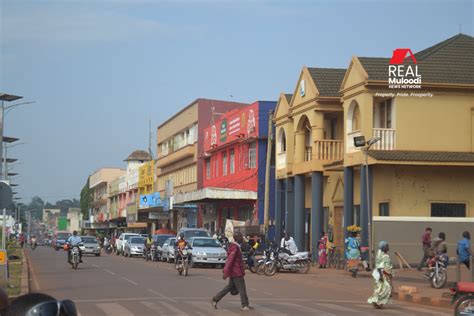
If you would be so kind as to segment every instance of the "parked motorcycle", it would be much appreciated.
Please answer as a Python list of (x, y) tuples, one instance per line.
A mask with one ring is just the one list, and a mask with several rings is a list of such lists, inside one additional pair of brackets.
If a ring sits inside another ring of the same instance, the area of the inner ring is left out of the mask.
[(191, 258), (192, 252), (191, 254), (191, 250), (190, 246), (185, 248), (181, 250), (178, 250), (178, 256), (176, 256), (176, 265), (178, 272), (179, 276), (180, 275), (188, 276), (188, 272), (190, 264)]
[(279, 249), (274, 249), (272, 253), (273, 258), (265, 263), (265, 267), (264, 271), (265, 275), (269, 276), (273, 276), (279, 270), (284, 270), (306, 274), (310, 270), (310, 258), (308, 252), (299, 252), (294, 255), (290, 255), (284, 252)]
[(447, 274), (446, 267), (448, 259), (446, 255), (438, 255), (429, 260), (427, 274), (426, 272), (425, 277), (429, 280), (433, 288), (439, 289), (444, 287), (447, 281)]
[(455, 286), (451, 291), (453, 296), (452, 303), (456, 302), (454, 311), (456, 316), (461, 315), (474, 315), (474, 282), (458, 282)]

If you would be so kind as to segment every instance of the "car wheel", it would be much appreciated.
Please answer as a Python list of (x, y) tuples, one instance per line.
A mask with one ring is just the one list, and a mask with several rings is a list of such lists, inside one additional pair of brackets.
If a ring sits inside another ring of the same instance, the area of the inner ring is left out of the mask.
[(95, 256), (98, 257), (100, 256), (100, 253), (96, 253)]

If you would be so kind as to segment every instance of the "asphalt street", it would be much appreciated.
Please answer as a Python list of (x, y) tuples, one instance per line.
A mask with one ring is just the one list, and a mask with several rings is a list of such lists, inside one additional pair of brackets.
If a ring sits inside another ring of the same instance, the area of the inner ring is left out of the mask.
[(333, 315), (452, 315), (450, 310), (395, 301), (382, 310), (376, 310), (365, 302), (373, 289), (348, 287), (343, 284), (319, 283), (316, 276), (313, 282), (307, 282), (310, 275), (284, 274), (268, 277), (247, 273), (246, 281), (250, 302), (255, 311), (240, 311), (240, 301), (238, 296), (227, 296), (219, 303), (217, 311), (213, 309), (209, 301), (226, 283), (222, 278), (221, 269), (205, 268), (192, 268), (188, 277), (179, 276), (172, 264), (147, 262), (141, 258), (126, 258), (112, 254), (99, 257), (84, 256), (84, 263), (80, 265), (78, 270), (73, 270), (66, 260), (66, 254), (63, 250), (55, 251), (48, 247), (38, 247), (35, 251), (27, 250), (30, 263), (32, 291), (50, 294), (58, 299), (71, 299), (75, 302), (81, 316), (89, 316), (112, 315), (116, 316), (147, 315), (240, 315), (248, 314), (257, 315)]

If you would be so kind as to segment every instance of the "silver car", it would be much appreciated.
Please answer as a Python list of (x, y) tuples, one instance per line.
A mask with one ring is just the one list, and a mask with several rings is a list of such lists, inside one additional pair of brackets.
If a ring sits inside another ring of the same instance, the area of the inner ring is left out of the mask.
[(100, 247), (97, 241), (96, 237), (90, 236), (81, 236), (82, 243), (83, 245), (79, 247), (81, 250), (83, 254), (92, 254), (96, 256), (100, 256)]
[(221, 266), (225, 264), (227, 258), (227, 254), (218, 241), (212, 238), (208, 237), (195, 237), (190, 240), (192, 251), (192, 262), (191, 266), (193, 267), (197, 264), (207, 264), (215, 266)]
[(170, 237), (172, 238), (168, 238), (164, 243), (162, 249), (162, 257), (161, 257), (163, 262), (170, 262), (174, 261), (175, 257), (175, 248), (176, 238), (174, 237)]
[(137, 236), (137, 237), (134, 236), (129, 239), (129, 241), (125, 243), (124, 256), (126, 257), (139, 256), (143, 256), (144, 251), (144, 247), (145, 239), (146, 238)]

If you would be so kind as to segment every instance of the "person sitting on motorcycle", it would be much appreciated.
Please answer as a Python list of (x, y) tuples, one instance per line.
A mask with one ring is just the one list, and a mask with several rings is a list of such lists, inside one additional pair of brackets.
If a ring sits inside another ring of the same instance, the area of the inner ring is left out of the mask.
[(281, 240), (280, 247), (283, 253), (287, 253), (289, 255), (294, 255), (298, 252), (298, 248), (292, 236), (291, 238), (287, 232), (285, 232), (285, 234), (283, 238)]
[(37, 240), (35, 236), (32, 236), (31, 239), (31, 247), (34, 248), (35, 248), (37, 244)]
[(186, 241), (184, 237), (184, 233), (181, 233), (178, 239), (175, 244), (175, 258), (176, 268), (178, 268), (178, 262), (180, 258), (181, 260), (181, 252), (188, 246), (188, 242)]
[(440, 232), (437, 238), (434, 239), (429, 250), (429, 254), (430, 258), (428, 260), (428, 264), (427, 262), (428, 267), (432, 267), (435, 263), (437, 258), (447, 266), (448, 264), (449, 258), (447, 254), (447, 243), (445, 242), (446, 236), (444, 232)]
[(79, 259), (81, 264), (82, 262), (82, 252), (79, 246), (79, 245), (82, 241), (81, 237), (77, 235), (77, 231), (73, 231), (73, 235), (68, 238), (67, 242), (69, 245), (68, 249), (67, 256), (68, 263), (72, 263), (71, 260), (71, 249), (75, 246), (77, 246), (79, 250)]
[(152, 237), (148, 236), (145, 240), (144, 243), (145, 257), (148, 256), (149, 251), (150, 251), (153, 244), (153, 240)]

